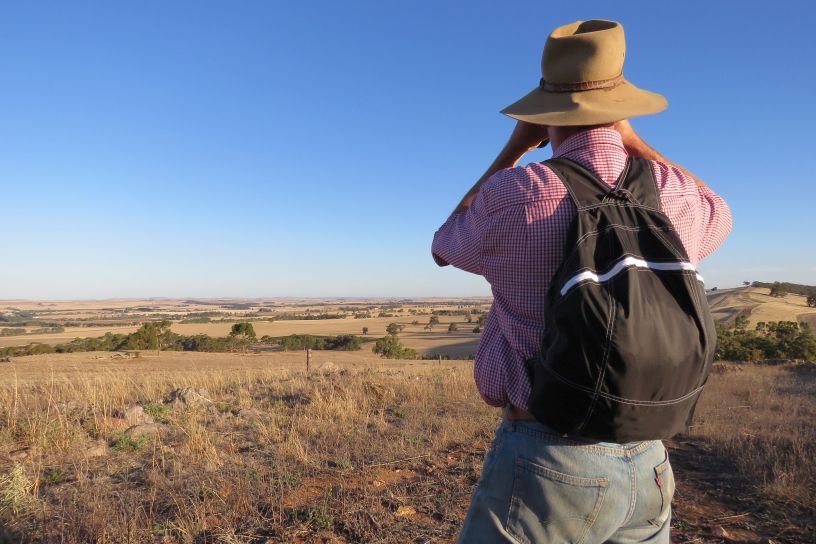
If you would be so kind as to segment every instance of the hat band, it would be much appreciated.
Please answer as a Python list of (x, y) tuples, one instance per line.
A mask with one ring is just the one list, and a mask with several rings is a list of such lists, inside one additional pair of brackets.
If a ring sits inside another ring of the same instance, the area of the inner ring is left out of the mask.
[(552, 83), (548, 82), (543, 78), (540, 79), (540, 86), (544, 91), (553, 92), (576, 92), (616, 87), (624, 81), (622, 72), (620, 75), (610, 79), (569, 83)]

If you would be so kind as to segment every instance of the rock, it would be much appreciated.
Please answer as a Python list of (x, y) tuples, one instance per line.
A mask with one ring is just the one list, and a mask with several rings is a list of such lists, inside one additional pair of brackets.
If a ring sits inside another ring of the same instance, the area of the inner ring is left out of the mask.
[(193, 406), (214, 406), (213, 402), (209, 397), (209, 393), (204, 389), (197, 389), (190, 387), (178, 389), (170, 393), (168, 401), (176, 405), (181, 404), (188, 407)]
[(28, 447), (11, 451), (8, 455), (8, 458), (13, 461), (16, 461), (24, 459), (28, 457), (32, 454), (32, 448)]
[(160, 433), (162, 426), (154, 423), (146, 424), (135, 425), (130, 427), (124, 431), (125, 436), (127, 436), (133, 439), (137, 439), (143, 437), (149, 437)]
[(116, 416), (127, 421), (131, 425), (149, 424), (154, 423), (154, 419), (149, 414), (145, 413), (142, 406), (136, 404), (128, 406), (124, 411), (122, 411), (116, 414)]
[(103, 441), (96, 441), (90, 445), (85, 449), (85, 453), (87, 457), (100, 457), (106, 455), (108, 452), (108, 445)]
[(263, 414), (258, 410), (250, 408), (246, 408), (239, 411), (238, 410), (237, 417), (244, 419), (255, 419), (260, 418)]
[(413, 516), (417, 514), (417, 512), (415, 508), (411, 506), (400, 506), (396, 511), (395, 515), (399, 517), (408, 517)]
[(342, 369), (330, 361), (326, 361), (320, 365), (317, 369), (318, 372), (322, 374), (333, 374), (338, 372)]
[(713, 531), (714, 535), (718, 537), (722, 538), (726, 540), (733, 540), (733, 538), (731, 534), (722, 527), (715, 527)]

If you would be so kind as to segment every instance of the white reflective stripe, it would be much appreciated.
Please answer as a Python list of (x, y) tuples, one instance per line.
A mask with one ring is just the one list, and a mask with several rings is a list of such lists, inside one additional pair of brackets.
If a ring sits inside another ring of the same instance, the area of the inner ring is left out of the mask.
[[(695, 271), (695, 267), (691, 263), (682, 261), (666, 262), (652, 262), (630, 256), (626, 256), (615, 264), (610, 270), (600, 275), (588, 270), (583, 271), (570, 278), (564, 285), (559, 293), (563, 296), (573, 287), (577, 284), (586, 281), (592, 281), (598, 283), (602, 283), (607, 281), (618, 274), (625, 269), (632, 267), (647, 268), (655, 270), (672, 271), (683, 271), (681, 270)], [(701, 282), (704, 281), (701, 275), (696, 274), (696, 278)]]

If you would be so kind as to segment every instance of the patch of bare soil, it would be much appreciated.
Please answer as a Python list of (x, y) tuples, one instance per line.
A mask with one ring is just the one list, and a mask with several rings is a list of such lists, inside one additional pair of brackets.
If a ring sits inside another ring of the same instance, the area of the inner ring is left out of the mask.
[(810, 544), (816, 542), (816, 514), (805, 505), (792, 500), (784, 501), (765, 496), (757, 496), (754, 483), (738, 472), (733, 461), (717, 455), (701, 438), (692, 440), (685, 437), (665, 442), (669, 450), (677, 485), (673, 505), (672, 538), (675, 543), (714, 543), (767, 544), (771, 543)]

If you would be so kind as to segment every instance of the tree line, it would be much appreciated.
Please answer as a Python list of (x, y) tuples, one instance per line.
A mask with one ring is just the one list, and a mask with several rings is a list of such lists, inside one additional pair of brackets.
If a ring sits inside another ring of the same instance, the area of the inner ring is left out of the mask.
[[(34, 343), (24, 346), (16, 346), (0, 348), (0, 356), (20, 356), (53, 353), (63, 353), (101, 351), (151, 350), (213, 352), (231, 352), (247, 350), (256, 339), (256, 334), (250, 322), (235, 323), (226, 337), (212, 337), (206, 334), (182, 335), (174, 333), (170, 330), (171, 322), (167, 320), (143, 323), (138, 330), (129, 334), (120, 334), (108, 333), (100, 337), (92, 338), (78, 338), (69, 342), (53, 345)], [(260, 342), (279, 345), (284, 350), (303, 349), (307, 347), (314, 349), (337, 350), (359, 350), (365, 339), (352, 335), (330, 336), (292, 335), (288, 337), (276, 337), (264, 336)]]
[(757, 323), (754, 329), (749, 329), (747, 317), (739, 316), (733, 328), (728, 328), (722, 325), (718, 326), (718, 340), (716, 354), (716, 358), (720, 360), (739, 361), (756, 361), (772, 359), (789, 359), (812, 360), (816, 359), (816, 337), (807, 323), (801, 323), (793, 321), (761, 322)]
[(777, 281), (773, 282), (763, 282), (755, 281), (750, 283), (746, 281), (744, 285), (751, 285), (752, 287), (765, 288), (769, 289), (769, 295), (775, 297), (784, 297), (789, 294), (795, 294), (807, 297), (807, 304), (811, 307), (816, 307), (816, 286)]

